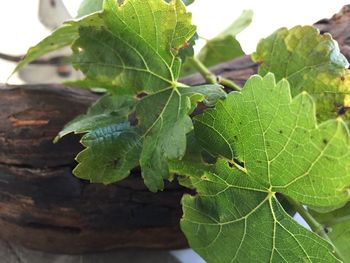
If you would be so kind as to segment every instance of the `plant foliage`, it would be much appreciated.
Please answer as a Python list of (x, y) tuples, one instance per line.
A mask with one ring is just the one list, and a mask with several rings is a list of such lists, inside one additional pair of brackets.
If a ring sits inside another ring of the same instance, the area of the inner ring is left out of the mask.
[[(15, 70), (49, 52), (70, 45), (73, 52), (71, 64), (85, 74), (85, 79), (73, 83), (86, 88), (104, 88), (107, 93), (89, 109), (85, 115), (79, 116), (66, 125), (56, 138), (58, 140), (70, 133), (83, 133), (81, 143), (86, 147), (77, 157), (78, 164), (74, 171), (75, 176), (98, 183), (114, 183), (127, 177), (133, 168), (140, 166), (145, 185), (152, 191), (163, 190), (165, 181), (177, 174), (181, 184), (198, 192), (195, 196), (185, 195), (182, 201), (184, 215), (181, 221), (181, 226), (191, 245), (207, 262), (336, 262), (349, 259), (348, 245), (350, 238), (347, 231), (349, 221), (350, 147), (347, 114), (339, 114), (339, 109), (348, 107), (350, 85), (348, 63), (329, 34), (320, 35), (317, 30), (309, 26), (281, 29), (261, 41), (252, 57), (259, 63), (259, 76), (252, 76), (240, 92), (232, 92), (228, 95), (214, 78), (208, 78), (205, 67), (226, 61), (243, 53), (235, 36), (251, 22), (252, 12), (246, 12), (229, 28), (208, 43), (194, 60), (193, 45), (198, 35), (185, 6), (194, 1), (134, 0), (117, 1), (113, 0), (96, 1), (85, 0), (79, 8), (78, 19), (66, 23), (37, 45), (31, 48)], [(212, 83), (190, 87), (179, 82), (180, 72), (189, 74), (196, 67)], [(295, 210), (299, 210), (314, 231), (316, 219), (335, 230), (327, 236), (323, 228), (314, 233), (299, 225), (286, 211), (293, 215)], [(196, 110), (199, 103), (207, 108), (204, 112)]]

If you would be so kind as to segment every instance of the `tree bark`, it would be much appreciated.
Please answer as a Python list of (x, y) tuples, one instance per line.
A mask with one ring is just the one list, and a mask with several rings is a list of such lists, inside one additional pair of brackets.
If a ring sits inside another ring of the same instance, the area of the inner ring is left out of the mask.
[[(167, 184), (165, 191), (155, 194), (151, 193), (144, 186), (139, 172), (136, 168), (130, 177), (121, 182), (107, 186), (89, 183), (78, 179), (72, 175), (71, 170), (75, 166), (74, 157), (82, 148), (78, 136), (70, 135), (57, 144), (52, 143), (53, 139), (67, 121), (84, 112), (99, 96), (89, 91), (57, 85), (7, 86), (3, 84), (0, 88), (1, 102), (0, 109), (0, 238), (21, 244), (29, 248), (56, 253), (79, 253), (103, 251), (115, 248), (135, 247), (171, 249), (187, 247), (187, 243), (179, 228), (179, 221), (182, 213), (179, 201), (185, 190), (174, 182)], [(314, 25), (323, 32), (330, 32), (339, 42), (342, 51), (350, 60), (350, 8), (346, 6), (333, 18), (320, 21)], [(241, 85), (253, 74), (257, 72), (257, 65), (251, 60), (249, 55), (210, 68), (214, 73), (230, 79)], [(197, 74), (181, 79), (184, 83), (194, 85), (204, 83), (204, 79)]]

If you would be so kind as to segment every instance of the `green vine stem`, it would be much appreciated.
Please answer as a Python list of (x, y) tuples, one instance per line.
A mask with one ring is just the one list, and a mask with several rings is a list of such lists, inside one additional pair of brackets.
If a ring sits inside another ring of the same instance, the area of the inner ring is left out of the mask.
[(217, 84), (217, 83), (236, 91), (240, 91), (243, 89), (242, 88), (231, 80), (220, 76), (217, 76), (211, 72), (209, 70), (202, 62), (195, 57), (192, 57), (188, 58), (189, 61), (203, 77), (209, 84)]
[(333, 252), (336, 257), (342, 261), (345, 262), (341, 254), (331, 240), (327, 234), (324, 226), (317, 221), (308, 211), (305, 207), (296, 201), (289, 197), (285, 196), (287, 200), (307, 223), (313, 232), (325, 239), (327, 242), (331, 244), (333, 248)]

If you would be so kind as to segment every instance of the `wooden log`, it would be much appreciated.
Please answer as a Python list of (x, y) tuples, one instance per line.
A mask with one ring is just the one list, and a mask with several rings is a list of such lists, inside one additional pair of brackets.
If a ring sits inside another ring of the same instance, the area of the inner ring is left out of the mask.
[(13, 241), (30, 248), (57, 253), (74, 253), (95, 252), (119, 247), (180, 248), (186, 246), (186, 241), (179, 229), (178, 222), (181, 215), (180, 200), (184, 190), (174, 183), (168, 186), (166, 191), (156, 194), (149, 192), (144, 186), (138, 170), (133, 171), (132, 176), (123, 182), (107, 186), (89, 183), (74, 177), (71, 172), (75, 164), (74, 157), (81, 149), (78, 136), (69, 136), (57, 144), (52, 144), (52, 139), (67, 121), (84, 112), (87, 108), (98, 96), (88, 91), (56, 85), (47, 85), (43, 86), (4, 86), (0, 88), (0, 95), (2, 99), (0, 118), (0, 238)]
[[(121, 182), (107, 186), (88, 183), (73, 176), (71, 172), (75, 165), (74, 157), (81, 149), (78, 136), (68, 136), (57, 144), (52, 144), (52, 140), (66, 122), (85, 111), (99, 96), (88, 91), (56, 85), (7, 86), (3, 84), (0, 88), (1, 105), (0, 109), (0, 238), (21, 244), (29, 248), (56, 253), (79, 253), (104, 251), (116, 248), (136, 247), (170, 249), (187, 247), (187, 243), (179, 228), (179, 220), (182, 213), (179, 201), (185, 190), (174, 182), (166, 185), (165, 191), (155, 194), (151, 193), (144, 186), (139, 172), (136, 168), (130, 177)], [(315, 24), (322, 32), (331, 32), (339, 42), (342, 50), (349, 59), (350, 19), (349, 7), (347, 6), (331, 19), (321, 21)], [(211, 69), (215, 74), (229, 78), (242, 85), (249, 76), (256, 73), (257, 65), (251, 61), (249, 56), (245, 56), (216, 66)], [(199, 74), (183, 78), (182, 82), (193, 85), (205, 82)]]

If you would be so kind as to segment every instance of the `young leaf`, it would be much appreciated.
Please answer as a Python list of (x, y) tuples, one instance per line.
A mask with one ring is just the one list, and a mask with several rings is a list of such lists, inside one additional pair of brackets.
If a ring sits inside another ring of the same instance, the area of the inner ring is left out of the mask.
[(90, 15), (92, 13), (99, 11), (101, 11), (103, 6), (103, 1), (105, 0), (84, 0), (80, 5), (77, 13), (77, 17), (82, 17), (86, 15)]
[(350, 262), (350, 252), (349, 248), (350, 240), (350, 202), (347, 205), (340, 209), (333, 211), (329, 213), (318, 213), (311, 210), (310, 212), (316, 219), (319, 223), (323, 224), (328, 231), (328, 235), (329, 237), (337, 248), (345, 262)]
[(195, 27), (191, 23), (191, 14), (186, 12), (184, 4), (179, 0), (168, 3), (162, 0), (154, 1), (129, 0), (118, 6), (115, 0), (105, 0), (103, 10), (100, 16), (106, 24), (102, 27), (89, 27), (81, 26), (79, 30), (79, 37), (73, 45), (74, 54), (72, 59), (73, 65), (84, 73), (88, 79), (100, 83), (99, 87), (110, 86), (110, 82), (116, 87), (127, 87), (136, 93), (141, 91), (156, 92), (171, 86), (176, 86), (176, 81), (178, 77), (181, 63), (180, 59), (177, 55), (178, 49), (195, 34)]
[(197, 57), (205, 65), (209, 67), (217, 64), (222, 63), (234, 58), (244, 55), (244, 53), (239, 42), (236, 39), (236, 35), (238, 34), (251, 24), (252, 20), (253, 12), (250, 10), (245, 10), (226, 30), (221, 33), (216, 37), (212, 39), (207, 41), (206, 45), (202, 48)]
[(141, 149), (139, 144), (140, 139), (137, 133), (130, 127), (128, 123), (122, 123), (120, 124), (116, 124), (94, 130), (84, 135), (81, 141), (86, 148), (86, 149), (79, 153), (76, 159), (79, 163), (73, 172), (79, 178), (90, 180), (90, 182), (107, 184), (121, 180), (128, 176), (131, 169), (137, 166)]
[(241, 93), (234, 92), (228, 95), (226, 99), (217, 103), (215, 109), (209, 109), (202, 115), (195, 119), (195, 133), (198, 140), (209, 152), (224, 157), (246, 173), (246, 178), (258, 183), (262, 188), (287, 195), (304, 204), (332, 209), (344, 205), (349, 199), (350, 171), (350, 145), (348, 128), (341, 119), (327, 121), (318, 125), (315, 116), (315, 106), (311, 97), (305, 91), (292, 100), (288, 81), (282, 80), (276, 86), (273, 74), (267, 74), (266, 77), (255, 76), (249, 79)]
[[(212, 39), (207, 41), (206, 45), (201, 49), (197, 57), (205, 66), (209, 67), (217, 64), (222, 63), (240, 56), (244, 55), (244, 53), (239, 42), (236, 39), (236, 35), (242, 31), (248, 26), (249, 26), (252, 20), (253, 12), (250, 10), (246, 10), (242, 12), (239, 18), (232, 23), (226, 30), (221, 33), (216, 37)], [(181, 75), (185, 76), (195, 72), (195, 70), (190, 63), (186, 61), (182, 69)]]
[(132, 110), (136, 102), (133, 98), (125, 96), (119, 96), (105, 95), (96, 102), (90, 107), (85, 115), (81, 115), (77, 117), (65, 125), (63, 129), (57, 136), (54, 141), (57, 141), (66, 135), (73, 132), (76, 133), (85, 133), (93, 130), (99, 128), (107, 126), (113, 124), (117, 124), (126, 121), (128, 115)]
[(244, 10), (238, 18), (227, 28), (216, 37), (218, 38), (230, 35), (234, 37), (235, 37), (244, 30), (251, 24), (253, 16), (253, 11), (251, 10)]
[(278, 80), (285, 78), (290, 82), (292, 94), (294, 96), (302, 91), (307, 91), (316, 100), (317, 106), (317, 116), (320, 121), (333, 118), (337, 115), (337, 111), (343, 106), (348, 106), (345, 101), (350, 91), (350, 71), (348, 70), (349, 64), (346, 59), (340, 52), (337, 44), (328, 33), (320, 35), (317, 29), (310, 26), (298, 26), (288, 30), (285, 28), (280, 29), (267, 38), (260, 41), (258, 45), (257, 50), (251, 58), (260, 63), (259, 74), (264, 75), (268, 72), (273, 72)]
[(339, 262), (333, 255), (331, 245), (313, 233), (307, 230), (297, 223), (285, 212), (273, 193), (253, 181), (247, 180), (247, 175), (238, 169), (229, 167), (225, 161), (221, 160), (211, 169), (203, 170), (202, 175), (192, 174), (192, 181), (199, 195), (194, 197), (188, 195), (184, 196), (182, 202), (184, 213), (181, 223), (181, 227), (188, 239), (191, 247), (203, 257), (208, 263), (249, 262)]

